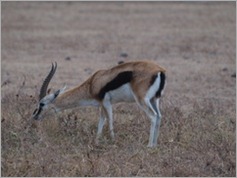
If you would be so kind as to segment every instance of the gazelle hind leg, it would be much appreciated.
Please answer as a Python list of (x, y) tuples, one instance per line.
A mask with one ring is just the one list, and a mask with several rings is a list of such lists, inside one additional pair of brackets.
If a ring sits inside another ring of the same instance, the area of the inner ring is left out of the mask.
[(154, 147), (157, 145), (154, 143), (156, 128), (156, 115), (151, 115), (149, 116), (151, 121), (150, 132), (149, 140), (148, 147)]
[(156, 112), (153, 111), (155, 111), (150, 102), (151, 101), (146, 100), (142, 100), (144, 101), (138, 102), (138, 104), (141, 108), (146, 114), (149, 118), (151, 123), (150, 128), (149, 142), (147, 146), (149, 147), (153, 147), (157, 145), (154, 145), (154, 136), (156, 135), (154, 135), (156, 131), (155, 132), (156, 126), (156, 120), (157, 116)]
[(153, 98), (151, 101), (152, 106), (157, 113), (156, 118), (154, 133), (153, 145), (157, 145), (157, 142), (159, 134), (160, 125), (161, 121), (161, 117), (162, 117), (160, 112), (159, 105), (159, 98), (157, 99), (158, 98)]

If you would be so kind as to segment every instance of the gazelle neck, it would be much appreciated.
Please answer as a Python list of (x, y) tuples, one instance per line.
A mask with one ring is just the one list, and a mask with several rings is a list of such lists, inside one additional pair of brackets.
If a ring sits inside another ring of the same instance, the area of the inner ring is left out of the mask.
[(54, 106), (57, 111), (59, 111), (76, 107), (83, 106), (99, 106), (99, 102), (95, 99), (93, 98), (89, 92), (89, 86), (85, 83), (83, 83), (83, 84), (79, 86), (68, 90), (58, 96), (53, 103)]

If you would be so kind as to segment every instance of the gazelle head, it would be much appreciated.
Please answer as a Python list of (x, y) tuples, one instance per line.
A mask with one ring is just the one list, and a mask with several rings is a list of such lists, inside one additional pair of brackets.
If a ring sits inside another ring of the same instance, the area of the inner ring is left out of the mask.
[(52, 62), (52, 66), (51, 70), (45, 79), (41, 87), (39, 97), (38, 105), (36, 109), (34, 110), (33, 115), (33, 119), (37, 120), (41, 119), (42, 114), (48, 107), (49, 109), (50, 104), (58, 97), (58, 95), (64, 91), (65, 87), (56, 91), (55, 93), (49, 94), (47, 96), (47, 91), (48, 85), (50, 82), (50, 81), (54, 75), (57, 68), (57, 64), (55, 61), (55, 66)]

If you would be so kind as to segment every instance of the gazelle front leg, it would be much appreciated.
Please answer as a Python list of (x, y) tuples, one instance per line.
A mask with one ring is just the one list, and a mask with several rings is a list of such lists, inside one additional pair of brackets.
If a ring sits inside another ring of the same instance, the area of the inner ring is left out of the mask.
[(106, 112), (103, 106), (101, 107), (100, 108), (100, 116), (98, 126), (96, 138), (95, 142), (96, 140), (96, 144), (100, 143), (99, 142), (99, 138), (101, 137), (104, 125), (106, 120), (106, 116), (105, 112)]
[(109, 99), (105, 99), (103, 102), (103, 106), (105, 110), (105, 113), (107, 117), (109, 120), (109, 127), (111, 139), (114, 140), (115, 135), (114, 137), (113, 121), (113, 118), (112, 105)]

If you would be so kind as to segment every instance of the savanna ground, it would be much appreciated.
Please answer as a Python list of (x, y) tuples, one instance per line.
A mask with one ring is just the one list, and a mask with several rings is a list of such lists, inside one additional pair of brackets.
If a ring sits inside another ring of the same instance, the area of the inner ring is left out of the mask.
[[(185, 176), (236, 176), (236, 81), (235, 76), (236, 68), (236, 7), (235, 2), (171, 2), (167, 3), (159, 2), (67, 2), (1, 2), (1, 46), (1, 176), (8, 176)], [(162, 120), (157, 148), (151, 149), (146, 147), (148, 142), (150, 122), (143, 112), (134, 104), (118, 104), (114, 106), (114, 123), (116, 140), (112, 143), (106, 126), (100, 146), (95, 145), (95, 140), (98, 118), (98, 109), (91, 107), (68, 110), (56, 116), (47, 117), (42, 121), (32, 121), (31, 115), (36, 105), (38, 92), (43, 80), (50, 68), (52, 62), (57, 61), (58, 69), (50, 85), (52, 92), (66, 84), (68, 88), (78, 85), (85, 80), (98, 69), (106, 68), (116, 65), (119, 60), (126, 61), (148, 59), (155, 61), (167, 69), (167, 85), (161, 104)]]

